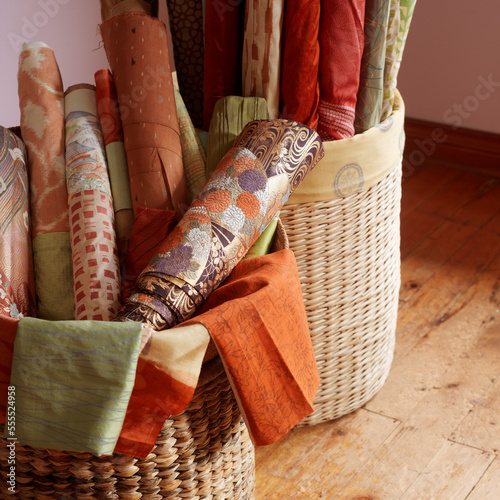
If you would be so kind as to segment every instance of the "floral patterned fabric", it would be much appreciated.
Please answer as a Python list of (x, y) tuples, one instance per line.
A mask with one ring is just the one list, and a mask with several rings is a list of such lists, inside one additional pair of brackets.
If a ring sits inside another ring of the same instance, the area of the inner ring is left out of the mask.
[(244, 129), (177, 226), (161, 245), (158, 253), (143, 271), (118, 316), (118, 320), (144, 321), (158, 330), (171, 327), (191, 317), (215, 288), (224, 280), (249, 249), (304, 177), (323, 156), (323, 145), (316, 132), (295, 122), (283, 120), (264, 120), (250, 122)]

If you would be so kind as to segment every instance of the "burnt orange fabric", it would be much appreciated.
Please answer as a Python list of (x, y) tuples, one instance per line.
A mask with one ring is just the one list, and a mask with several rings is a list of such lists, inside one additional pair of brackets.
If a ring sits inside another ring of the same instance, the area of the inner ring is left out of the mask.
[(8, 387), (10, 384), (10, 378), (12, 366), (13, 354), (15, 337), (17, 332), (17, 328), (19, 320), (4, 316), (0, 316), (0, 401), (0, 424), (5, 424), (8, 392)]
[(188, 197), (183, 167), (180, 136), (165, 25), (161, 21), (146, 14), (136, 12), (117, 15), (106, 20), (100, 27), (105, 50), (113, 75), (118, 97), (126, 150), (132, 198), (135, 212), (139, 207), (174, 210), (181, 216), (188, 207)]
[(282, 58), (280, 96), (280, 117), (297, 121), (306, 125), (316, 130), (318, 125), (319, 82), (318, 77), (320, 51), (319, 42), (319, 29), (321, 5), (321, 0), (287, 0), (284, 18), (282, 38)]
[(209, 331), (218, 349), (238, 400), (253, 441), (257, 445), (271, 444), (284, 435), (302, 419), (313, 411), (312, 403), (319, 386), (319, 376), (305, 312), (296, 262), (292, 250), (283, 250), (261, 257), (248, 259), (238, 264), (224, 284), (212, 293), (198, 315), (183, 324), (202, 323)]

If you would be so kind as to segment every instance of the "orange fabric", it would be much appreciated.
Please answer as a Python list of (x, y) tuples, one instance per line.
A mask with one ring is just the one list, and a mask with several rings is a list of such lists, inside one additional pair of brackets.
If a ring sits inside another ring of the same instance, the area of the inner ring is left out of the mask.
[(5, 424), (8, 391), (8, 387), (10, 384), (10, 379), (13, 357), (14, 343), (19, 320), (4, 316), (0, 316), (0, 400), (0, 424)]
[(126, 150), (132, 198), (135, 212), (139, 207), (174, 210), (181, 216), (188, 207), (188, 197), (183, 167), (180, 137), (165, 25), (161, 21), (146, 14), (136, 12), (117, 15), (106, 20), (101, 26), (101, 32), (106, 53), (113, 75), (118, 96)]
[(212, 293), (198, 315), (183, 324), (202, 323), (209, 331), (218, 349), (238, 400), (253, 441), (257, 445), (271, 444), (285, 434), (303, 418), (313, 411), (312, 403), (319, 386), (319, 376), (305, 312), (296, 262), (292, 250), (283, 250), (261, 257), (248, 259), (238, 264), (224, 284)]

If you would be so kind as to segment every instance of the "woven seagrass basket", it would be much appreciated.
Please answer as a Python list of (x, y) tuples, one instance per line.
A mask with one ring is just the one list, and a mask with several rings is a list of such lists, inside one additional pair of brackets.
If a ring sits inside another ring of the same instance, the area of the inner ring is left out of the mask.
[[(327, 150), (344, 146), (337, 143), (349, 141), (348, 151), (332, 176), (337, 192), (335, 199), (295, 203), (297, 196), (292, 196), (279, 215), (285, 227), (291, 249), (295, 253), (312, 340), (320, 376), (320, 386), (314, 402), (315, 411), (300, 422), (299, 426), (311, 425), (337, 418), (358, 409), (376, 394), (386, 380), (393, 359), (400, 279), (400, 232), (401, 158), (404, 142), (403, 117), (388, 118), (365, 142), (362, 134), (353, 141), (349, 139), (335, 143), (324, 143), (326, 155), (309, 176), (323, 176), (321, 163), (337, 156)], [(390, 152), (382, 179), (366, 189), (362, 187), (361, 161), (356, 162), (356, 156), (366, 141), (367, 150), (365, 156), (385, 154), (381, 142), (387, 141)], [(343, 175), (348, 183), (354, 179), (356, 186), (347, 188), (338, 182)], [(378, 151), (369, 152), (371, 140), (379, 140)], [(398, 95), (398, 114), (404, 114), (403, 103)], [(391, 138), (387, 128), (402, 128), (391, 132)], [(355, 192), (341, 196), (350, 189)]]

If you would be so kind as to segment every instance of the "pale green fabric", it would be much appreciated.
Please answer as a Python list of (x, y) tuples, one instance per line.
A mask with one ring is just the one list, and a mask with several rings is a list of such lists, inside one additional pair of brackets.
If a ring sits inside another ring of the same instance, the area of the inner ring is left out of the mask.
[(231, 147), (234, 141), (249, 122), (256, 120), (269, 119), (269, 114), (266, 99), (257, 97), (250, 97), (228, 96), (220, 99), (216, 102), (210, 125), (207, 146), (207, 178), (208, 178)]
[(121, 210), (132, 210), (133, 207), (128, 172), (126, 154), (123, 142), (112, 142), (105, 146), (106, 155), (109, 174), (113, 199), (113, 205), (115, 213)]
[(11, 385), (15, 386), (16, 404), (16, 437), (23, 443), (34, 447), (72, 451), (87, 451), (97, 455), (112, 454), (119, 436), (134, 383), (143, 325), (135, 322), (61, 321), (52, 322), (33, 318), (24, 318), (20, 320), (15, 341), (11, 378)]
[(35, 284), (37, 296), (37, 316), (42, 319), (53, 320), (70, 320), (74, 318), (73, 279), (72, 255), (69, 232), (53, 232), (38, 235), (32, 242), (33, 248), (34, 264), (36, 280)]
[(270, 252), (271, 247), (276, 230), (278, 219), (279, 213), (271, 222), (270, 222), (266, 228), (261, 234), (257, 240), (247, 253), (244, 258), (249, 258), (266, 255)]

